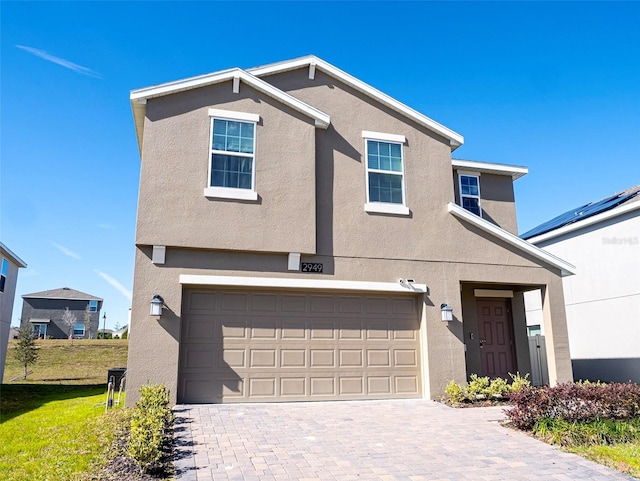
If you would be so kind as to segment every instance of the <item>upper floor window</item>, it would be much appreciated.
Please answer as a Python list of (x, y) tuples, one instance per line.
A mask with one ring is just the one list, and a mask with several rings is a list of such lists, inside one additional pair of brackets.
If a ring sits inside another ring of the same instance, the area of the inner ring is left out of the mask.
[(409, 215), (409, 210), (406, 206), (405, 181), (404, 176), (403, 153), (404, 136), (392, 134), (387, 134), (364, 131), (363, 136), (366, 140), (366, 150), (367, 172), (366, 182), (367, 198), (366, 211), (374, 212)]
[(98, 308), (98, 301), (96, 300), (90, 300), (89, 303), (89, 311), (92, 312), (97, 312)]
[(460, 200), (460, 205), (465, 209), (479, 216), (482, 216), (482, 212), (480, 202), (480, 195), (479, 176), (477, 175), (459, 174)]
[(244, 200), (257, 200), (257, 194), (255, 188), (255, 155), (256, 125), (259, 120), (259, 115), (215, 109), (210, 109), (209, 114), (211, 118), (211, 143), (209, 173), (209, 184), (205, 191), (205, 196), (228, 198)]
[(9, 265), (7, 259), (3, 258), (1, 262), (0, 273), (0, 292), (4, 292), (5, 288), (6, 280), (8, 273), (8, 267)]

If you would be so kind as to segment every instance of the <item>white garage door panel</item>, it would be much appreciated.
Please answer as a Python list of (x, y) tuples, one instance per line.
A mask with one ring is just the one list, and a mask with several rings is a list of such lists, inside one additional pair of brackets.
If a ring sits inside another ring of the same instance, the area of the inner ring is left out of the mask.
[(181, 402), (247, 402), (419, 397), (421, 393), (417, 298), (406, 297), (325, 295), (271, 292), (258, 292), (186, 290), (184, 296), (178, 397)]

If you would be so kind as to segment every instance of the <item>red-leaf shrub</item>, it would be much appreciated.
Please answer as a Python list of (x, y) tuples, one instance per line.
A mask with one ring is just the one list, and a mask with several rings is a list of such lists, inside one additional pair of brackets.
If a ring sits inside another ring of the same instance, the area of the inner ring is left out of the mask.
[(512, 407), (504, 411), (511, 422), (519, 429), (530, 430), (542, 418), (563, 419), (570, 422), (586, 422), (598, 419), (627, 419), (640, 415), (640, 386), (632, 383), (565, 383), (550, 387), (530, 388), (514, 393), (509, 397)]

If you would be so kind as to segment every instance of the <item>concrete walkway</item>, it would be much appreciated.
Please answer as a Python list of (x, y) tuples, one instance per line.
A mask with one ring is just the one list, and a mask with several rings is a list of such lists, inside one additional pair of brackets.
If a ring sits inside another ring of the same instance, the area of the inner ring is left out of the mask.
[(584, 480), (630, 480), (635, 479), (574, 455), (566, 453), (499, 424), (504, 417), (500, 407), (459, 409), (424, 400), (333, 402), (222, 405), (184, 405), (176, 407), (177, 481), (241, 480), (262, 481), (291, 480), (337, 480), (341, 481), (372, 480), (392, 481), (401, 480), (493, 480)]

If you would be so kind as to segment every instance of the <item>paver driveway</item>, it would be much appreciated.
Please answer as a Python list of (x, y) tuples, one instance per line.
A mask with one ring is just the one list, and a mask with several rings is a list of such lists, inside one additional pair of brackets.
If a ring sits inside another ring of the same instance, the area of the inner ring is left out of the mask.
[(337, 480), (341, 481), (362, 480), (632, 480), (632, 478), (535, 440), (527, 435), (501, 426), (499, 422), (504, 416), (500, 407), (461, 409), (454, 409), (438, 403), (422, 400), (333, 402), (221, 405), (181, 405), (176, 408), (176, 435), (178, 447), (177, 479), (181, 481), (242, 480)]

